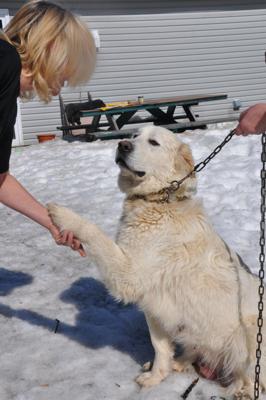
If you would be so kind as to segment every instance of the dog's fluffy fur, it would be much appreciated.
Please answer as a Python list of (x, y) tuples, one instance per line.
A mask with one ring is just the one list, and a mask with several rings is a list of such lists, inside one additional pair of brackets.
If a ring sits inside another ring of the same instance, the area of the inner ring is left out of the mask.
[[(200, 201), (192, 197), (196, 184), (195, 175), (186, 180), (176, 192), (170, 193), (169, 201), (164, 201), (161, 190), (168, 186), (170, 182), (185, 177), (193, 168), (193, 161), (190, 149), (186, 144), (182, 143), (169, 131), (160, 127), (149, 126), (141, 130), (139, 135), (131, 140), (124, 140), (119, 143), (116, 159), (120, 167), (119, 186), (126, 196), (117, 236), (116, 243), (111, 240), (97, 227), (66, 208), (52, 204), (48, 205), (49, 212), (55, 224), (62, 229), (71, 231), (84, 245), (88, 255), (97, 265), (102, 274), (105, 284), (114, 297), (126, 303), (131, 302), (138, 304), (145, 314), (155, 354), (152, 370), (143, 373), (136, 379), (139, 384), (146, 387), (157, 384), (168, 376), (172, 368), (182, 372), (189, 364), (202, 361), (219, 376), (220, 382), (226, 389), (228, 394), (233, 394), (238, 398), (252, 398), (255, 363), (258, 278), (251, 274), (238, 255), (232, 251), (216, 233), (207, 218)], [(265, 353), (263, 344), (261, 363), (262, 367), (260, 379), (262, 390), (266, 385)], [(185, 351), (180, 359), (173, 360), (174, 346), (177, 342), (181, 344)]]

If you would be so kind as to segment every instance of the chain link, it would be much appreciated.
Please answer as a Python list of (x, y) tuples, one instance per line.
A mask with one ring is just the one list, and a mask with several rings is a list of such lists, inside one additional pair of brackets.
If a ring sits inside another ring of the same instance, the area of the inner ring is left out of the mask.
[(198, 164), (194, 167), (194, 172), (198, 172), (200, 171), (214, 158), (231, 139), (234, 135), (235, 134), (235, 130), (232, 130), (225, 138), (222, 142), (222, 143), (218, 145), (208, 157), (203, 161)]
[(177, 181), (178, 180), (175, 180), (171, 182), (169, 187), (165, 189), (168, 193), (173, 192), (179, 189), (180, 185), (187, 179), (196, 172), (198, 172), (202, 170), (222, 149), (225, 145), (225, 144), (229, 142), (234, 135), (235, 133), (235, 129), (230, 131), (230, 132), (225, 138), (222, 142), (223, 143), (219, 144), (207, 158), (201, 162), (197, 164), (191, 172), (181, 179)]
[(261, 159), (262, 163), (261, 174), (261, 204), (260, 209), (261, 213), (260, 230), (260, 242), (259, 240), (260, 247), (259, 264), (260, 262), (259, 279), (259, 284), (258, 293), (259, 297), (258, 304), (258, 312), (257, 325), (258, 329), (257, 334), (256, 362), (255, 369), (254, 394), (254, 400), (259, 399), (260, 390), (259, 392), (260, 375), (261, 367), (260, 369), (261, 350), (262, 336), (263, 316), (264, 302), (263, 304), (264, 288), (264, 272), (265, 250), (265, 210), (266, 188), (266, 133), (262, 133), (262, 148)]

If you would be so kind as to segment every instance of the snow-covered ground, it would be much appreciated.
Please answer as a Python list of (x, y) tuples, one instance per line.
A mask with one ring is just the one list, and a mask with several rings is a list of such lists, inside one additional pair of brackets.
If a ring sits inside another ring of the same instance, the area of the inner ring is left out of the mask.
[[(160, 385), (149, 389), (140, 389), (134, 380), (144, 362), (154, 357), (144, 316), (133, 306), (124, 306), (114, 301), (101, 282), (98, 271), (88, 258), (82, 258), (68, 248), (56, 246), (49, 234), (44, 229), (11, 210), (0, 206), (0, 323), (1, 351), (0, 374), (0, 400), (9, 400), (177, 400), (197, 375), (174, 373)], [(91, 143), (68, 143), (58, 139), (53, 141), (13, 150), (11, 166), (12, 173), (43, 203), (53, 201), (67, 206), (101, 226), (106, 233), (114, 238), (123, 198), (116, 185), (118, 169), (114, 162), (114, 157), (117, 141), (99, 141)], [(234, 137), (198, 176), (198, 194), (204, 201), (205, 207), (216, 229), (232, 248), (238, 252), (254, 272), (258, 271), (260, 202), (260, 155), (261, 149), (260, 136)], [(198, 130), (179, 135), (185, 142), (191, 145), (196, 162), (201, 161), (218, 145), (229, 132), (228, 128), (221, 126), (202, 131)], [(210, 400), (214, 395), (223, 396), (217, 384), (201, 379), (190, 394), (187, 400)], [(57, 320), (61, 321), (56, 334)]]

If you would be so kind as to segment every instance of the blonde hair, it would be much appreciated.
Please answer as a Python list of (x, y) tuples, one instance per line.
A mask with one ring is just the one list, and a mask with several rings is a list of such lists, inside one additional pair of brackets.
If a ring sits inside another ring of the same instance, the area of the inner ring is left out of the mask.
[[(42, 101), (49, 102), (52, 97), (52, 91), (60, 88), (62, 84), (62, 78), (64, 76), (70, 86), (76, 86), (84, 82), (88, 81), (95, 67), (96, 51), (93, 37), (84, 23), (70, 12), (55, 4), (47, 1), (37, 0), (31, 0), (20, 8), (5, 29), (5, 34), (7, 38), (16, 48), (21, 58), (22, 66), (32, 78), (34, 90)], [(22, 97), (30, 97), (30, 93), (21, 93)]]

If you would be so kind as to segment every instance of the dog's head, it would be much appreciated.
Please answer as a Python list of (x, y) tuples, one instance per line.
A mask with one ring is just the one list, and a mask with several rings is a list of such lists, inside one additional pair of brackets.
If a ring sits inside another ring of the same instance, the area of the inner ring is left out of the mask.
[[(181, 179), (193, 170), (194, 163), (189, 145), (180, 142), (172, 132), (162, 127), (154, 126), (149, 126), (139, 130), (133, 139), (119, 141), (116, 155), (116, 163), (120, 166), (120, 171), (118, 183), (121, 190), (130, 196), (135, 195), (148, 195), (152, 193), (156, 193), (169, 186), (172, 181)], [(192, 192), (195, 192), (196, 186), (196, 181), (193, 175), (180, 186), (177, 192), (179, 196), (190, 196)]]

